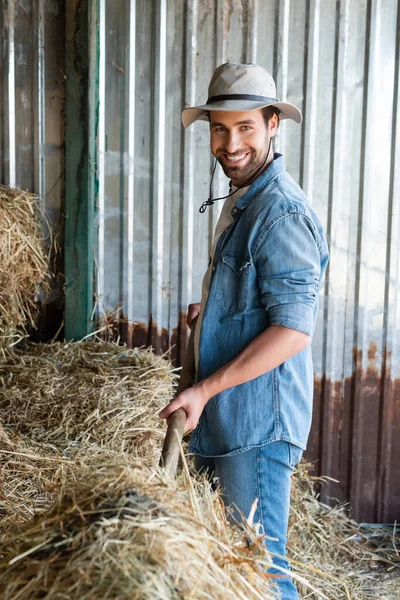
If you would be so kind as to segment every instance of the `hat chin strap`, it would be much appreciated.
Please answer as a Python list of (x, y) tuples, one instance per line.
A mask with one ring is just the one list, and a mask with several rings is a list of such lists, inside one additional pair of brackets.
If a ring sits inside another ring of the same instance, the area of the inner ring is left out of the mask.
[(255, 180), (264, 168), (269, 156), (271, 148), (273, 138), (271, 136), (269, 143), (268, 150), (265, 158), (262, 163), (257, 169), (241, 186), (237, 186), (237, 189), (225, 196), (217, 198), (212, 199), (212, 185), (217, 163), (218, 162), (216, 158), (214, 164), (209, 189), (209, 198), (203, 202), (199, 209), (200, 214), (204, 214), (208, 206), (212, 206), (216, 201), (223, 200), (228, 198), (235, 194), (237, 190), (247, 186)]

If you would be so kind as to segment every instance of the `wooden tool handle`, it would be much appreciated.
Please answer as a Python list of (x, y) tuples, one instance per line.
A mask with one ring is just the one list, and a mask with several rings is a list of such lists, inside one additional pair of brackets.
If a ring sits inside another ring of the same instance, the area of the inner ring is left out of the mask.
[[(164, 467), (172, 477), (175, 477), (178, 465), (180, 451), (176, 431), (181, 440), (183, 436), (187, 414), (183, 408), (179, 408), (170, 416), (161, 456), (160, 465)], [(195, 363), (194, 340), (197, 317), (193, 322), (183, 365), (177, 389), (176, 395), (193, 385), (195, 374)]]

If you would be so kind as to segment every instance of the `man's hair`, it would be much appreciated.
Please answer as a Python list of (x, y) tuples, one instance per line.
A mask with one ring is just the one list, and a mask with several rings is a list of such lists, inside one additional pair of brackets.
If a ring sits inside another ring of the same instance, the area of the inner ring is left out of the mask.
[(263, 118), (266, 125), (268, 127), (269, 122), (275, 113), (276, 114), (278, 118), (278, 127), (279, 125), (279, 116), (280, 110), (275, 107), (271, 106), (267, 106), (262, 109)]

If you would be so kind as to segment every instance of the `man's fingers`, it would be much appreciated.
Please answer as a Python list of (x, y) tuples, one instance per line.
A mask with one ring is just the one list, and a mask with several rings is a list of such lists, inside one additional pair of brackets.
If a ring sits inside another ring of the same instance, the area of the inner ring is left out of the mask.
[(174, 412), (179, 408), (181, 407), (181, 403), (177, 400), (174, 399), (160, 412), (158, 416), (162, 419), (166, 419), (167, 418)]
[(171, 406), (172, 403), (167, 406), (160, 412), (158, 416), (162, 419), (166, 419), (171, 415), (174, 410)]
[(200, 312), (200, 303), (193, 303), (188, 306), (188, 310), (186, 322), (190, 329), (192, 327), (193, 321), (199, 314)]
[[(158, 415), (161, 419), (167, 419), (167, 424), (171, 416), (177, 409), (182, 408), (186, 410), (184, 406), (178, 401), (173, 400), (170, 404), (165, 407)], [(186, 421), (185, 426), (185, 431), (184, 435), (186, 435), (195, 429), (197, 425), (197, 421), (196, 423), (193, 422), (193, 418), (188, 417)]]

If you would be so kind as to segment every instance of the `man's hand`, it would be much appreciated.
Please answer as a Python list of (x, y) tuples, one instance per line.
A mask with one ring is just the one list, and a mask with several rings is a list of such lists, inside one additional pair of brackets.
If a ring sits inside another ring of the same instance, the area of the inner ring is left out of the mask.
[(166, 419), (179, 408), (183, 408), (187, 414), (187, 417), (185, 427), (185, 434), (196, 428), (197, 425), (203, 410), (209, 398), (201, 385), (196, 385), (185, 390), (177, 396), (159, 413), (159, 418)]
[(191, 330), (193, 321), (200, 313), (200, 303), (191, 303), (193, 304), (189, 304), (188, 308), (187, 317), (186, 321), (189, 328), (190, 328)]

